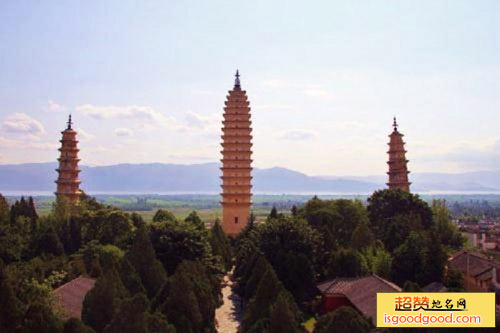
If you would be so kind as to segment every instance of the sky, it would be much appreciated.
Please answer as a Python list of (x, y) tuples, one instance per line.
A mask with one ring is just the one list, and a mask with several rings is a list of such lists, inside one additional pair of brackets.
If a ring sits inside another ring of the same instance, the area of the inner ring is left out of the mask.
[(81, 164), (90, 165), (157, 162), (183, 164), (215, 162), (220, 160), (221, 121), (225, 99), (234, 82), (234, 73), (238, 68), (252, 108), (254, 167), (263, 168), (279, 166), (314, 175), (356, 176), (382, 174), (386, 171), (388, 137), (394, 115), (405, 138), (411, 172), (460, 172), (500, 169), (500, 1), (423, 0), (343, 1), (173, 1), (88, 0), (84, 1), (0, 1), (0, 164), (57, 161), (60, 135), (71, 111), (78, 134)]

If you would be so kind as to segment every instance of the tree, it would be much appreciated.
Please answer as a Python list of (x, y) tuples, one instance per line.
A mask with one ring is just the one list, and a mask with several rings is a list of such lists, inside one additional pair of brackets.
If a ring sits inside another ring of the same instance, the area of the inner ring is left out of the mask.
[(0, 196), (0, 226), (9, 224), (10, 216), (10, 208), (5, 198), (1, 193)]
[(28, 309), (24, 318), (23, 327), (27, 332), (34, 333), (57, 333), (63, 331), (63, 322), (53, 313), (51, 308), (46, 304), (42, 302), (36, 302), (31, 304)]
[(166, 273), (160, 261), (156, 259), (156, 255), (150, 237), (147, 227), (140, 227), (137, 231), (135, 240), (130, 251), (126, 256), (126, 258), (134, 267), (140, 277), (142, 284), (147, 291), (147, 295), (151, 298), (157, 293), (159, 289), (166, 281)]
[(247, 271), (245, 275), (240, 278), (237, 285), (237, 289), (240, 295), (247, 299), (249, 299), (254, 295), (259, 283), (263, 276), (271, 266), (263, 256), (259, 254), (255, 258), (254, 263), (251, 268)]
[(155, 214), (152, 220), (154, 221), (152, 222), (172, 222), (176, 221), (175, 215), (171, 212), (166, 210), (159, 209)]
[(23, 196), (21, 199), (15, 202), (12, 206), (10, 212), (10, 221), (13, 226), (16, 223), (19, 217), (23, 217), (27, 218), (31, 221), (38, 219), (38, 216), (34, 207), (33, 199), (30, 197), (27, 202)]
[(447, 262), (448, 256), (444, 250), (439, 236), (435, 231), (431, 230), (426, 235), (426, 255), (425, 268), (423, 274), (423, 282), (426, 284), (433, 282), (439, 282), (443, 280), (443, 275), (445, 266)]
[(374, 236), (368, 225), (367, 221), (363, 220), (358, 223), (358, 224), (354, 230), (352, 236), (352, 241), (351, 239), (352, 246), (356, 249), (361, 249), (369, 247), (373, 244)]
[(421, 290), (419, 284), (411, 281), (406, 281), (403, 286), (403, 291), (406, 292), (420, 292)]
[(322, 200), (314, 198), (306, 203), (304, 210), (306, 218), (309, 224), (321, 234), (325, 243), (325, 251), (331, 251), (339, 245), (345, 247), (349, 246), (351, 242), (353, 232), (357, 225), (362, 222), (368, 222), (366, 209), (360, 201), (344, 200), (346, 199), (336, 200)]
[(64, 249), (62, 244), (58, 236), (52, 227), (49, 227), (39, 238), (37, 243), (37, 254), (50, 254), (58, 256), (64, 253)]
[(70, 254), (75, 252), (81, 247), (82, 241), (82, 235), (81, 226), (76, 219), (72, 219), (71, 218), (69, 227), (70, 231), (70, 240), (71, 244), (68, 248), (68, 253)]
[(28, 211), (29, 217), (31, 221), (35, 221), (38, 220), (38, 215), (35, 207), (33, 198), (30, 195), (28, 202)]
[(214, 319), (215, 315), (215, 311), (218, 305), (219, 294), (220, 290), (220, 280), (213, 275), (210, 274), (205, 266), (199, 262), (193, 261), (184, 261), (176, 268), (176, 273), (189, 278), (191, 285), (191, 290), (193, 291), (197, 301), (199, 310), (202, 317), (202, 327), (207, 328), (211, 330), (215, 330), (215, 324)]
[(14, 293), (11, 283), (4, 269), (0, 259), (0, 328), (0, 332), (16, 332), (20, 327), (23, 314), (22, 304), (19, 300)]
[(164, 304), (162, 306), (162, 311), (179, 332), (200, 332), (203, 326), (203, 319), (198, 302), (192, 283), (188, 275), (182, 269), (178, 269), (170, 279), (170, 293)]
[(278, 218), (278, 214), (276, 206), (273, 206), (270, 213), (268, 217), (268, 219), (276, 219)]
[(212, 254), (216, 255), (221, 257), (223, 261), (225, 269), (228, 270), (232, 267), (232, 255), (231, 246), (228, 238), (221, 226), (219, 220), (216, 220), (215, 224), (210, 231), (209, 240), (212, 250)]
[(297, 215), (298, 217), (298, 209), (296, 205), (293, 205), (291, 209), (291, 212), (292, 216), (296, 217)]
[(23, 254), (27, 248), (27, 240), (24, 234), (20, 230), (19, 225), (0, 225), (0, 259), (7, 263), (15, 262), (20, 260)]
[(463, 239), (457, 228), (451, 219), (450, 215), (451, 215), (444, 200), (433, 200), (432, 205), (433, 218), (437, 233), (440, 237), (440, 242), (445, 245), (449, 246), (456, 249), (460, 248), (463, 244)]
[(450, 268), (447, 273), (445, 280), (445, 285), (448, 289), (448, 291), (453, 292), (460, 292), (464, 291), (464, 278), (463, 273), (459, 270), (454, 268)]
[[(249, 302), (246, 310), (243, 316), (242, 325), (243, 331), (255, 330), (255, 326), (261, 325), (263, 320), (268, 323), (271, 312), (271, 308), (280, 293), (287, 293), (282, 284), (278, 279), (272, 267), (269, 267), (262, 277), (258, 285), (256, 292)], [(292, 307), (297, 308), (293, 306), (293, 297), (290, 296), (286, 302), (290, 302), (290, 308)], [(297, 310), (293, 312), (297, 313), (299, 311)]]
[(254, 246), (263, 254), (287, 289), (294, 295), (296, 301), (300, 303), (312, 297), (316, 290), (314, 268), (317, 261), (322, 259), (320, 238), (317, 232), (312, 229), (304, 220), (284, 217), (279, 219), (272, 219), (265, 223), (255, 226), (248, 237), (254, 242)]
[(372, 326), (370, 320), (364, 317), (351, 307), (343, 306), (334, 311), (324, 315), (319, 318), (315, 326), (314, 333), (346, 332), (355, 333), (366, 333), (370, 331)]
[(409, 236), (404, 243), (397, 248), (393, 253), (394, 257), (392, 267), (392, 272), (391, 274), (392, 278), (396, 283), (401, 284), (407, 281), (413, 281), (423, 285), (423, 273), (425, 269), (426, 257), (426, 246), (424, 237), (415, 232), (411, 232)]
[(377, 239), (382, 240), (390, 252), (403, 243), (397, 243), (392, 246), (388, 245), (390, 240), (394, 238), (394, 233), (401, 234), (400, 239), (403, 242), (411, 231), (419, 231), (426, 230), (432, 227), (433, 223), (431, 210), (427, 203), (421, 200), (419, 196), (405, 191), (390, 189), (375, 191), (368, 201), (368, 210), (371, 227)]
[(125, 287), (132, 296), (138, 293), (142, 293), (147, 294), (147, 292), (142, 283), (141, 279), (139, 275), (134, 267), (126, 257), (120, 262), (119, 273), (122, 281)]
[(146, 296), (142, 293), (138, 293), (131, 298), (125, 300), (120, 307), (120, 309), (114, 317), (108, 326), (104, 329), (104, 333), (148, 333), (147, 320), (147, 311), (149, 307), (149, 302)]
[(270, 310), (269, 327), (267, 331), (269, 333), (280, 333), (284, 332), (291, 333), (297, 333), (304, 332), (304, 329), (302, 328), (294, 310), (296, 311), (295, 307), (291, 305), (290, 300), (287, 296), (286, 292), (282, 291), (278, 296), (277, 300), (275, 301)]
[(198, 215), (196, 211), (192, 211), (185, 219), (185, 222), (194, 224), (195, 225), (199, 228), (203, 229), (205, 227), (204, 224), (201, 219)]
[(95, 331), (89, 327), (84, 324), (80, 319), (74, 318), (70, 318), (65, 322), (64, 326), (63, 333), (95, 333)]
[(163, 314), (159, 312), (155, 312), (155, 313), (149, 315), (148, 318), (148, 329), (150, 333), (176, 333), (176, 330), (174, 326), (168, 323), (167, 318)]
[(93, 289), (88, 292), (83, 303), (82, 316), (82, 320), (98, 332), (102, 332), (108, 323), (110, 323), (113, 318), (118, 311), (122, 302), (128, 295), (128, 293), (123, 285), (115, 268), (114, 267), (110, 267), (98, 278)]
[(360, 253), (354, 250), (348, 249), (342, 249), (332, 253), (328, 265), (326, 274), (328, 278), (345, 277), (355, 277), (364, 275), (368, 272), (368, 268), (366, 263), (364, 259)]
[(212, 259), (211, 249), (208, 240), (208, 232), (204, 229), (201, 230), (192, 224), (179, 221), (165, 223), (152, 223), (151, 228), (151, 238), (158, 260), (160, 260), (168, 274), (173, 274), (176, 268), (183, 260), (202, 261), (207, 261)]
[(369, 248), (363, 249), (360, 253), (364, 258), (370, 272), (378, 275), (387, 279), (391, 279), (390, 278), (392, 259), (389, 253), (383, 247), (383, 245), (377, 244), (379, 245), (374, 245)]

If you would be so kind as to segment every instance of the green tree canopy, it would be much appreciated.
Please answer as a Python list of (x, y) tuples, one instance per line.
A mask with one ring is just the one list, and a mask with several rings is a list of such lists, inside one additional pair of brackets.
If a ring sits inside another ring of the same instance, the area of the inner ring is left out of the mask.
[(139, 275), (143, 285), (147, 292), (147, 295), (151, 298), (157, 293), (159, 289), (166, 281), (166, 273), (161, 262), (156, 259), (156, 255), (150, 237), (149, 231), (146, 227), (142, 227), (137, 230), (134, 242), (130, 251), (126, 256), (127, 260), (132, 264)]
[(22, 304), (15, 294), (13, 289), (9, 278), (0, 262), (0, 332), (16, 332), (20, 328), (22, 319), (24, 314), (23, 308)]
[(102, 332), (108, 323), (109, 324), (117, 312), (118, 312), (122, 302), (128, 295), (126, 288), (124, 287), (118, 274), (114, 266), (106, 269), (96, 282), (94, 288), (89, 291), (84, 299), (82, 313), (82, 320), (98, 332)]
[(277, 299), (271, 307), (270, 311), (269, 322), (269, 327), (266, 332), (271, 333), (280, 333), (284, 332), (291, 333), (298, 333), (305, 332), (300, 322), (298, 317), (297, 319), (296, 306), (292, 302), (288, 296), (287, 298), (287, 292), (283, 291), (278, 295)]
[(304, 208), (304, 213), (307, 220), (312, 227), (319, 231), (325, 241), (325, 250), (330, 251), (337, 247), (337, 245), (344, 246), (349, 246), (351, 242), (352, 236), (355, 229), (360, 223), (368, 223), (368, 217), (366, 209), (360, 201), (340, 199), (341, 200), (321, 200), (316, 197), (307, 202)]
[(368, 268), (366, 262), (363, 257), (358, 251), (350, 249), (341, 249), (332, 253), (327, 267), (326, 273), (326, 277), (331, 279), (338, 277), (354, 277), (361, 276), (368, 273)]
[(175, 215), (171, 212), (167, 210), (159, 209), (155, 214), (153, 217), (153, 222), (172, 222), (176, 221)]
[(399, 190), (391, 190), (387, 189), (374, 192), (368, 200), (368, 210), (371, 227), (377, 239), (382, 240), (389, 251), (391, 251), (402, 244), (411, 231), (417, 231), (426, 230), (432, 227), (433, 223), (431, 210), (427, 203), (421, 200), (419, 196), (411, 193)]
[(208, 239), (208, 232), (204, 229), (201, 230), (193, 224), (179, 221), (171, 222), (152, 223), (151, 228), (151, 238), (157, 258), (161, 261), (168, 274), (173, 274), (176, 268), (183, 260), (202, 261), (208, 260), (212, 258), (211, 248)]
[(215, 224), (210, 231), (209, 240), (212, 250), (212, 255), (220, 256), (224, 264), (225, 269), (228, 270), (232, 267), (232, 252), (230, 243), (228, 238), (221, 226), (219, 220), (216, 220)]
[(7, 225), (10, 221), (10, 207), (4, 196), (1, 193), (0, 195), (0, 226), (3, 225)]
[(330, 313), (324, 315), (319, 318), (315, 326), (314, 333), (346, 332), (353, 333), (366, 333), (370, 331), (372, 327), (371, 322), (351, 307), (343, 306)]
[(64, 326), (63, 333), (95, 333), (95, 331), (91, 328), (85, 325), (80, 319), (74, 318), (70, 318), (65, 322)]
[(104, 333), (148, 333), (148, 326), (147, 319), (148, 315), (147, 312), (149, 308), (149, 302), (147, 297), (143, 293), (138, 293), (132, 297), (123, 301), (119, 310), (104, 330)]
[(318, 233), (309, 226), (307, 222), (302, 219), (296, 218), (286, 218), (282, 218), (269, 220), (268, 222), (255, 226), (248, 236), (249, 240), (253, 243), (256, 249), (263, 254), (287, 289), (293, 294), (297, 302), (301, 302), (310, 298), (315, 292), (315, 264), (319, 262), (322, 258), (321, 247), (321, 240)]

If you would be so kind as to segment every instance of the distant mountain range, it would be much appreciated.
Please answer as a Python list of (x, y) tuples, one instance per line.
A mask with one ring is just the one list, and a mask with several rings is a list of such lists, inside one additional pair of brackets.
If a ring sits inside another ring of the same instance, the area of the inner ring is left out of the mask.
[[(192, 193), (219, 193), (220, 172), (218, 163), (212, 163), (185, 165), (153, 163), (147, 164), (121, 164), (95, 167), (81, 166), (82, 189), (90, 193)], [(309, 176), (286, 168), (275, 167), (267, 169), (254, 169), (253, 174), (254, 193), (276, 193), (280, 194), (317, 193), (368, 193), (385, 187), (386, 176), (382, 175), (378, 176), (356, 177)], [(500, 171), (485, 171), (455, 174), (433, 173), (410, 174), (413, 191), (490, 192), (500, 190)], [(56, 163), (28, 163), (30, 164), (0, 165), (0, 192), (51, 192), (55, 190)]]

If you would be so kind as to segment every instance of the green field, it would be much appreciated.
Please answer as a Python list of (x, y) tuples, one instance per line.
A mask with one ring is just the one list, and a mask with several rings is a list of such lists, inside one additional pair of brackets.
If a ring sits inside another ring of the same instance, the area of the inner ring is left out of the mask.
[[(135, 212), (143, 216), (145, 221), (151, 221), (154, 214), (158, 209), (166, 209), (172, 211), (179, 219), (183, 219), (192, 211), (195, 209), (204, 222), (210, 223), (221, 216), (220, 195), (198, 194), (168, 195), (153, 195), (96, 195), (95, 197), (99, 202), (117, 207), (129, 212)], [(281, 195), (254, 195), (252, 210), (258, 221), (264, 219), (269, 213), (273, 205), (276, 206), (279, 212), (287, 214), (293, 205), (300, 206), (312, 198), (313, 195), (295, 195), (283, 194)], [(456, 194), (447, 194), (445, 195), (422, 195), (423, 199), (429, 202), (435, 199), (445, 199), (448, 203), (459, 202), (457, 203), (474, 201), (483, 202), (487, 202), (494, 205), (500, 205), (500, 195), (478, 195)], [(46, 215), (51, 209), (54, 198), (53, 196), (34, 196), (35, 204), (40, 215)], [(323, 199), (337, 199), (341, 198), (350, 199), (358, 199), (366, 202), (368, 195), (318, 195)], [(20, 197), (7, 196), (8, 201), (12, 203)]]

